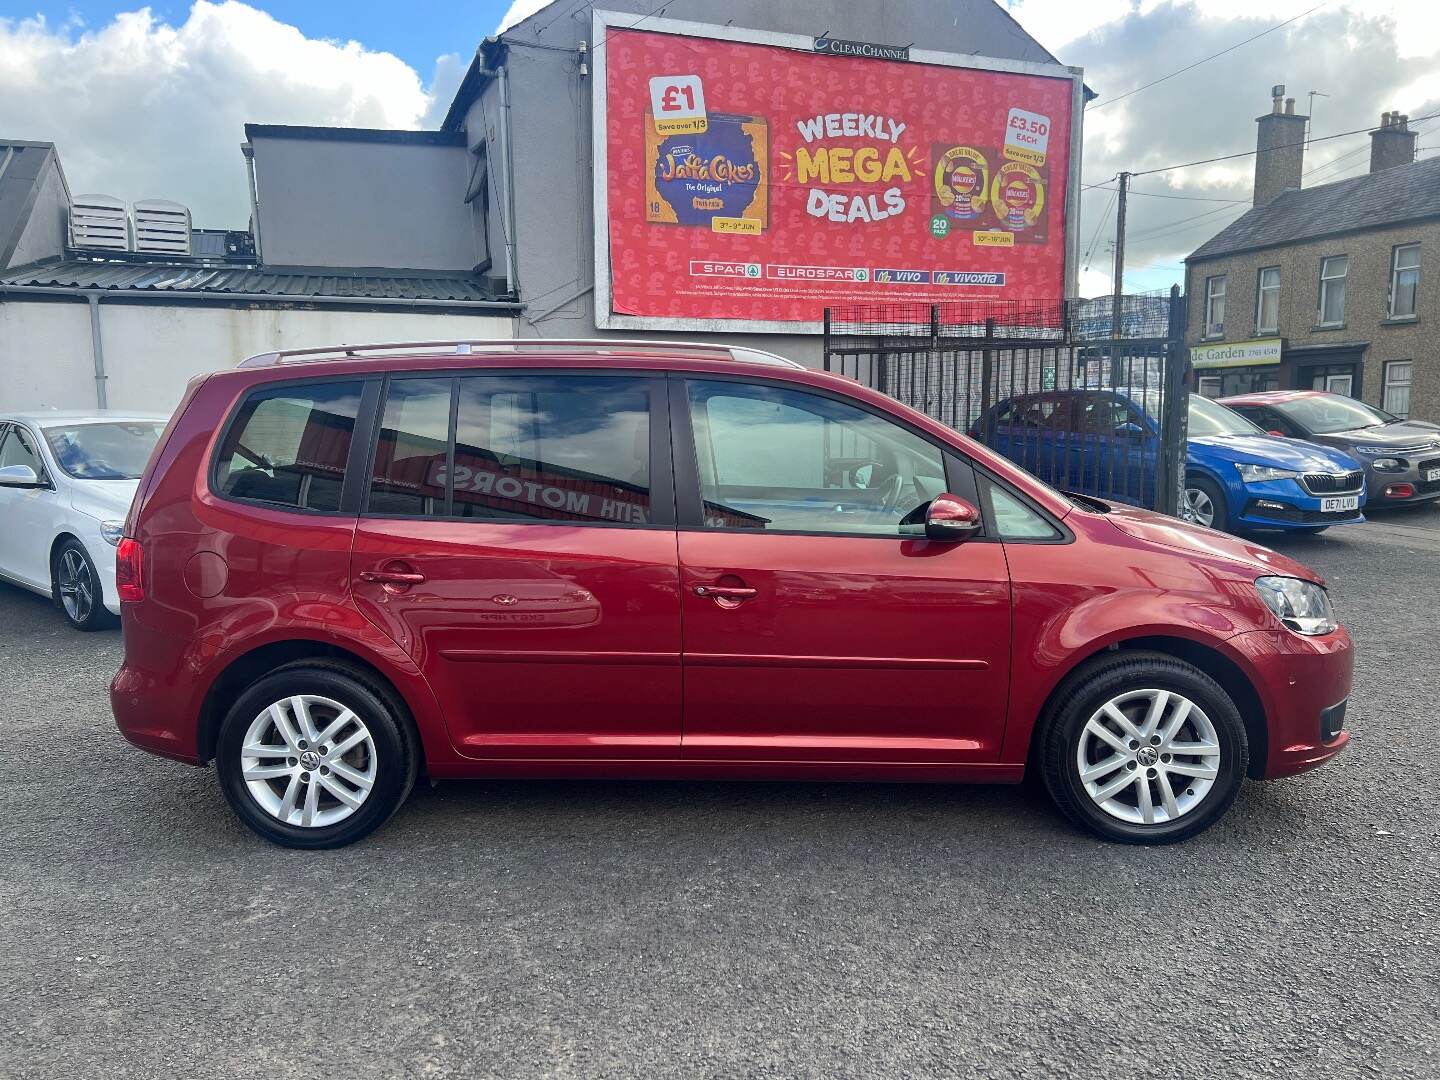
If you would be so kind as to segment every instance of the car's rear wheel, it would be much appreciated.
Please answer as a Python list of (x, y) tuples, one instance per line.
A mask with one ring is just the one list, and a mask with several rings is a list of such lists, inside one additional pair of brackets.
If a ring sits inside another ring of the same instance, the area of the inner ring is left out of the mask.
[(1106, 839), (1134, 843), (1168, 843), (1193, 836), (1218, 820), (1232, 803), (1247, 772), (1248, 746), (1244, 725), (1233, 702), (1220, 685), (1196, 667), (1160, 653), (1116, 651), (1091, 662), (1071, 677), (1045, 722), (1037, 747), (1046, 786), (1058, 806), (1068, 817)]
[(72, 537), (65, 540), (57, 547), (52, 560), (52, 590), (57, 604), (71, 626), (82, 631), (94, 631), (112, 627), (116, 619), (104, 606), (99, 574), (82, 543)]
[(406, 722), (387, 694), (357, 671), (322, 662), (298, 662), (260, 679), (238, 699), (222, 723), (216, 748), (217, 772), (227, 801), (243, 821), (263, 837), (280, 845), (302, 848), (331, 848), (353, 843), (378, 828), (401, 806), (415, 779), (418, 754)]
[(1201, 525), (1223, 531), (1227, 529), (1229, 515), (1224, 495), (1217, 484), (1205, 477), (1187, 475), (1184, 494), (1186, 517)]

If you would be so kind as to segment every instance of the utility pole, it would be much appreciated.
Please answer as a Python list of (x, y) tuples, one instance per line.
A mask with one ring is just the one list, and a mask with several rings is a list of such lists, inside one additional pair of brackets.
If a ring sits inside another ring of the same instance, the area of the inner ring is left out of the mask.
[(1118, 176), (1117, 226), (1114, 259), (1114, 273), (1112, 295), (1112, 337), (1119, 338), (1122, 332), (1123, 281), (1124, 277), (1126, 213), (1128, 186), (1131, 174), (1121, 171)]

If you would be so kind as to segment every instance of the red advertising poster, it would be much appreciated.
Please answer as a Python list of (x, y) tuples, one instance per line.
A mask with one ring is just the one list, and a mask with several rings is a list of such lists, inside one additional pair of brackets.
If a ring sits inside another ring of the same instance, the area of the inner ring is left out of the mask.
[(900, 61), (833, 56), (768, 45), (608, 27), (606, 33), (605, 133), (611, 309), (616, 314), (663, 319), (727, 319), (781, 323), (819, 322), (827, 306), (873, 302), (938, 302), (977, 297), (1050, 299), (1065, 295), (1066, 191), (1070, 161), (1072, 79)]

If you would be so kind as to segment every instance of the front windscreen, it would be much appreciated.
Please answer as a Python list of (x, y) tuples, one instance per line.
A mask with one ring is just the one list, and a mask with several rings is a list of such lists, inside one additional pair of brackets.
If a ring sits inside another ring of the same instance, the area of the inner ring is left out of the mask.
[(1188, 418), (1188, 436), (1193, 437), (1235, 435), (1249, 435), (1266, 434), (1261, 429), (1238, 413), (1199, 395), (1193, 394), (1189, 397)]
[(72, 478), (87, 480), (132, 480), (141, 477), (150, 454), (164, 429), (164, 424), (157, 421), (133, 421), (129, 422), (81, 423), (43, 428), (44, 435), (60, 467)]
[(1334, 394), (1326, 394), (1312, 397), (1303, 397), (1277, 403), (1274, 407), (1313, 434), (1325, 434), (1374, 427), (1395, 421), (1397, 417), (1354, 399)]

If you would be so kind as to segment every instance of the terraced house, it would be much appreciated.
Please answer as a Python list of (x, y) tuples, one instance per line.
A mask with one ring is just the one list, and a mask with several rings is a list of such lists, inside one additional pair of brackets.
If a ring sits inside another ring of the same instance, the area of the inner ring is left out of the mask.
[(1271, 112), (1260, 118), (1254, 207), (1194, 251), (1187, 259), (1188, 333), (1195, 389), (1211, 398), (1270, 389), (1318, 389), (1355, 396), (1405, 418), (1440, 419), (1440, 297), (1432, 265), (1440, 249), (1440, 158), (1415, 161), (1417, 135), (1403, 115), (1387, 112), (1371, 135), (1370, 169), (1365, 175), (1303, 189), (1305, 120), (1278, 86)]

